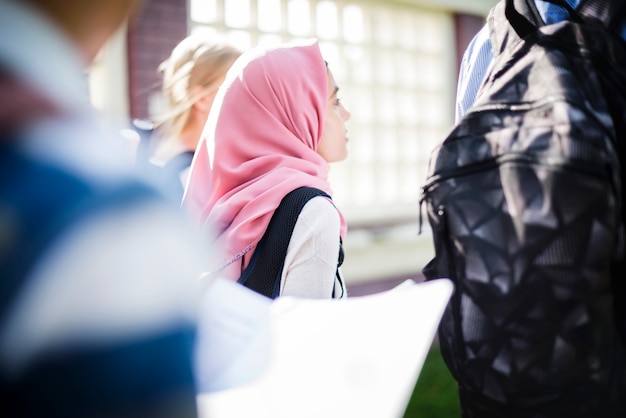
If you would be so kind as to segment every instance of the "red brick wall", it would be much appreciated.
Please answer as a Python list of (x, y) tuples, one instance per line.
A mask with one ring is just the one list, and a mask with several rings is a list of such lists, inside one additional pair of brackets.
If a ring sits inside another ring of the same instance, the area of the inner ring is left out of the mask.
[(472, 39), (485, 23), (485, 17), (465, 14), (454, 14), (456, 42), (457, 69), (459, 69), (463, 54), (469, 43)]
[(188, 35), (187, 20), (187, 0), (147, 0), (139, 14), (129, 25), (128, 40), (128, 47), (130, 110), (131, 118), (146, 118), (148, 114), (148, 99), (150, 95), (161, 88), (161, 77), (157, 69), (159, 64), (168, 56), (175, 45)]

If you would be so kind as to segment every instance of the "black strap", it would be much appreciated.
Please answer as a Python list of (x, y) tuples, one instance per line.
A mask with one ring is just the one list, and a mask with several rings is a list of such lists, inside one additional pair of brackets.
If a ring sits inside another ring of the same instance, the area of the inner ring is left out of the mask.
[(626, 2), (623, 0), (582, 0), (577, 10), (582, 16), (588, 16), (596, 19), (602, 22), (610, 31), (615, 32), (619, 30), (621, 25), (624, 21), (624, 14), (626, 10)]
[(504, 8), (506, 17), (512, 27), (518, 35), (522, 39), (535, 32), (540, 24), (540, 22), (537, 18), (536, 10), (534, 2), (519, 1), (513, 0), (506, 0)]
[(290, 239), (298, 217), (305, 204), (312, 198), (318, 196), (331, 197), (319, 189), (308, 187), (301, 187), (294, 190), (285, 196), (271, 218), (268, 228), (256, 248), (249, 264), (237, 282), (259, 293), (271, 298), (278, 297), (280, 289), (280, 280)]
[[(575, 10), (564, 0), (543, 0), (561, 7), (568, 12), (570, 21), (582, 24), (584, 20), (591, 18), (599, 21), (612, 32), (616, 32), (624, 21), (624, 16), (626, 9), (626, 2), (622, 0), (582, 0), (579, 5)], [(544, 24), (538, 11), (534, 0), (506, 0), (505, 10), (505, 14), (511, 25), (519, 36), (524, 38), (535, 31), (536, 29)]]
[[(510, 24), (518, 35), (522, 39), (535, 32), (537, 28), (543, 26), (544, 24), (536, 7), (534, 0), (506, 0), (505, 7), (505, 14)], [(565, 0), (544, 0), (561, 7), (565, 9), (569, 15), (569, 20), (579, 23), (583, 21), (579, 13), (572, 8)]]

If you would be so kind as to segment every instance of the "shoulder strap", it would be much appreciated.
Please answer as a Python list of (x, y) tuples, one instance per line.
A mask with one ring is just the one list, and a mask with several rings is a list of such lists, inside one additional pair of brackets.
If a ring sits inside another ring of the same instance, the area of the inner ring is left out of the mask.
[[(578, 7), (574, 10), (565, 0), (543, 0), (561, 7), (567, 11), (569, 15), (568, 20), (578, 23), (582, 23), (587, 20), (591, 19), (599, 21), (611, 31), (616, 30), (623, 21), (626, 1), (620, 0), (582, 0)], [(534, 32), (539, 27), (544, 25), (537, 8), (534, 0), (504, 0), (504, 12), (507, 19), (510, 24), (520, 38), (524, 38)]]
[[(524, 39), (532, 35), (541, 27), (545, 25), (539, 13), (534, 0), (502, 0), (489, 12), (488, 21), (493, 52), (497, 55), (504, 51), (512, 42), (512, 38)], [(626, 13), (626, 3), (622, 0), (583, 0), (575, 10), (564, 0), (543, 0), (567, 10), (569, 16), (568, 20), (579, 24), (591, 21), (598, 21), (610, 31), (617, 32), (624, 21), (624, 17)]]
[[(616, 32), (624, 20), (626, 9), (626, 2), (623, 0), (582, 0), (577, 10), (581, 16), (593, 18), (598, 20), (611, 31)], [(555, 0), (546, 0), (550, 2)]]
[(268, 228), (256, 248), (249, 265), (237, 282), (251, 289), (270, 298), (276, 298), (279, 294), (280, 280), (290, 239), (298, 217), (305, 204), (315, 196), (324, 196), (330, 198), (328, 194), (318, 189), (304, 186), (296, 189), (285, 196), (271, 218)]
[[(538, 28), (545, 25), (537, 8), (534, 0), (505, 0), (493, 9), (492, 13), (500, 8), (504, 8), (504, 16), (518, 37), (523, 39), (536, 32)], [(563, 8), (569, 13), (569, 20), (580, 23), (582, 20), (578, 13), (564, 0), (544, 0), (558, 6)], [(499, 46), (498, 51), (504, 50), (502, 44), (506, 38), (501, 37), (497, 39), (495, 44)], [(491, 23), (492, 37), (495, 28), (499, 28)]]
[(532, 0), (528, 3), (524, 0), (503, 0), (498, 3), (491, 9), (487, 18), (487, 22), (490, 32), (490, 38), (493, 56), (495, 57), (501, 54), (511, 45), (520, 41), (536, 31), (542, 24), (541, 20), (535, 8)]

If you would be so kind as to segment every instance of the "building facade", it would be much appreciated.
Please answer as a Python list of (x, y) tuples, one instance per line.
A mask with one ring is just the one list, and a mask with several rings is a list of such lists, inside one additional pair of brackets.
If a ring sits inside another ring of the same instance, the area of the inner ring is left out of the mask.
[(342, 100), (353, 115), (348, 125), (351, 139), (348, 159), (331, 167), (330, 179), (337, 204), (345, 214), (349, 227), (349, 234), (345, 243), (346, 259), (343, 269), (349, 286), (354, 288), (380, 285), (384, 288), (406, 278), (421, 278), (421, 269), (433, 254), (429, 226), (424, 224), (420, 235), (418, 199), (431, 149), (444, 138), (453, 125), (457, 73), (462, 54), (467, 44), (484, 23), (484, 18), (496, 0), (351, 0), (147, 0), (141, 13), (104, 50), (90, 73), (93, 102), (121, 119), (150, 118), (162, 109), (160, 76), (156, 69), (179, 41), (191, 32), (204, 32), (212, 36), (221, 37), (241, 48), (305, 38), (318, 38), (324, 55), (342, 89)]

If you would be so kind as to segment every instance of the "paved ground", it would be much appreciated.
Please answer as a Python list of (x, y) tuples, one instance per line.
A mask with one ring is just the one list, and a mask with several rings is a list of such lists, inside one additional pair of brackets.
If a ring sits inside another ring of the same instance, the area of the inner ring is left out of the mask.
[(409, 278), (411, 278), (419, 282), (424, 280), (424, 275), (420, 273), (416, 273), (411, 275), (404, 275), (400, 277), (385, 278), (377, 280), (354, 284), (352, 285), (348, 284), (347, 288), (349, 297), (362, 296), (372, 294), (391, 289)]

